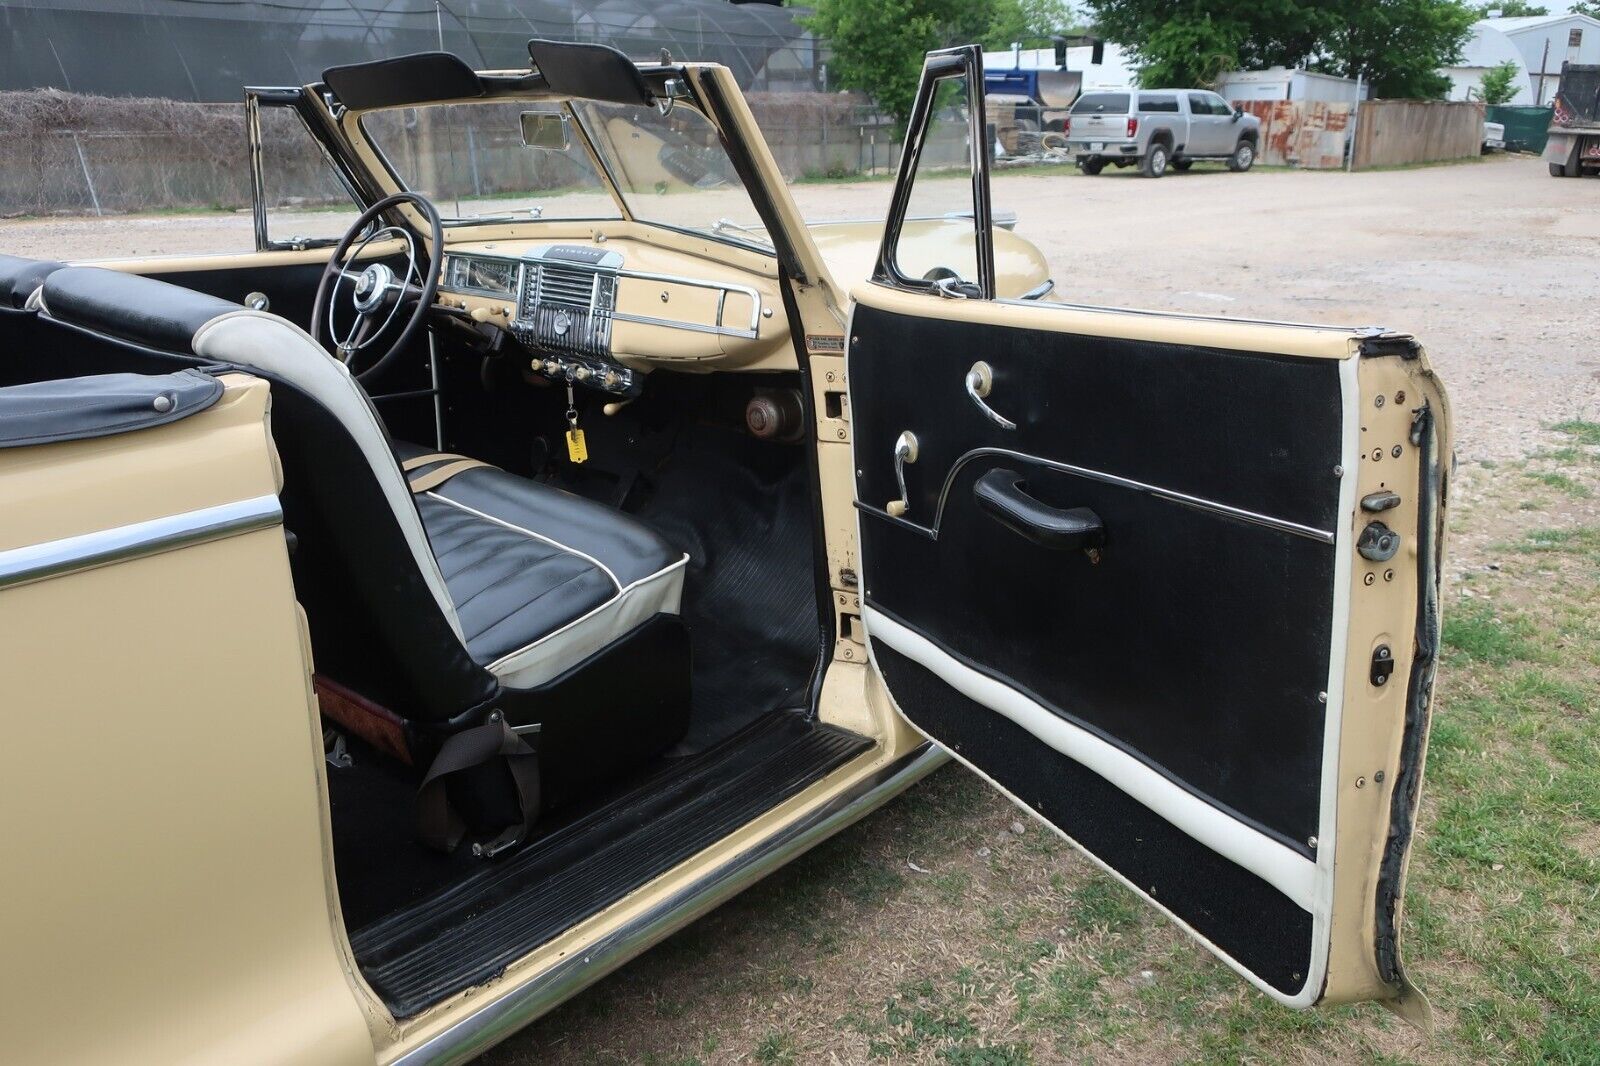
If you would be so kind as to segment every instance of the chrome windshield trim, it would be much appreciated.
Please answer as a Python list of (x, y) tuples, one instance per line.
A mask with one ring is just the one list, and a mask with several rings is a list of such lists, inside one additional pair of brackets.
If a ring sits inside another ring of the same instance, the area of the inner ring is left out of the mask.
[(137, 559), (280, 524), (283, 516), (278, 497), (267, 495), (99, 531), (0, 551), (0, 589), (53, 578), (123, 561)]
[(672, 933), (676, 928), (746, 888), (801, 853), (854, 822), (949, 760), (944, 749), (926, 743), (735, 857), (601, 939), (588, 948), (565, 959), (395, 1059), (392, 1066), (464, 1063), (479, 1055), (585, 987), (591, 981)]

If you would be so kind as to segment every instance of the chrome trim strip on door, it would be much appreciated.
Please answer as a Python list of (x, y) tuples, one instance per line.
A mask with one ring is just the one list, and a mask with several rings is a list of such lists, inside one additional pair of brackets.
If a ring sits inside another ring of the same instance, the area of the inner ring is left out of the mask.
[(943, 749), (926, 742), (911, 753), (884, 768), (627, 922), (583, 951), (576, 953), (395, 1059), (392, 1066), (464, 1063), (479, 1055), (585, 987), (593, 974), (601, 975), (674, 932), (678, 926), (740, 892), (806, 850), (864, 816), (947, 761), (949, 756)]
[(0, 589), (57, 577), (118, 562), (136, 559), (281, 524), (283, 514), (277, 496), (266, 495), (99, 531), (0, 551)]
[[(1273, 516), (1266, 515), (1113, 474), (1047, 459), (1010, 449), (987, 447), (972, 450), (959, 457), (952, 465), (941, 488), (933, 524), (925, 530), (936, 538), (952, 485), (958, 472), (971, 461), (988, 456), (1006, 457), (1105, 483), (1146, 493), (1172, 502), (1331, 545), (1335, 543), (1335, 533)], [(880, 513), (876, 509), (857, 502), (857, 506), (872, 513)]]

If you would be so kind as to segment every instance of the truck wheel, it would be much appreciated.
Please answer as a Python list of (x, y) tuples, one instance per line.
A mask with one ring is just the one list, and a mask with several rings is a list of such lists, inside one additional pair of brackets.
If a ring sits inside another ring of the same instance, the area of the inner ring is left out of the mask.
[(1246, 172), (1253, 166), (1256, 154), (1255, 146), (1250, 140), (1241, 140), (1238, 144), (1229, 158), (1227, 163), (1229, 170), (1236, 172)]
[(1092, 176), (1100, 174), (1104, 168), (1105, 164), (1103, 160), (1095, 159), (1091, 159), (1083, 161), (1079, 164), (1080, 168), (1085, 175)]
[(1178, 159), (1171, 162), (1172, 168), (1180, 172), (1186, 172), (1190, 170), (1193, 164), (1193, 160), (1183, 159)]
[(1153, 143), (1149, 148), (1142, 161), (1140, 168), (1143, 175), (1148, 178), (1158, 178), (1164, 175), (1167, 169), (1169, 161), (1169, 149), (1162, 143)]

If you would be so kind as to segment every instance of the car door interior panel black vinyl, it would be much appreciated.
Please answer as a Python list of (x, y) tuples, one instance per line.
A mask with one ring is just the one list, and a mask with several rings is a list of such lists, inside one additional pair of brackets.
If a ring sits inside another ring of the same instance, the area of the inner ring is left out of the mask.
[(1311, 963), (1312, 915), (1259, 877), (1206, 848), (1080, 764), (1037, 741), (1021, 727), (966, 698), (921, 665), (880, 644), (874, 648), (874, 658), (900, 704), (924, 709), (920, 726), (950, 750), (970, 760), (1001, 768), (989, 775), (998, 784), (1034, 809), (1184, 922), (1274, 988), (1290, 996), (1302, 988)]
[[(850, 363), (866, 602), (1064, 719), (1114, 744), (1197, 796), (1307, 857), (1315, 857), (1333, 616), (1334, 548), (1342, 419), (1337, 363), (915, 318), (857, 307)], [(1021, 534), (980, 502), (982, 480), (998, 469), (1016, 473), (1029, 500), (1057, 513), (1086, 509), (1101, 521), (1100, 546), (1065, 551)], [(967, 394), (963, 377), (980, 357), (993, 366), (994, 384), (985, 400), (1019, 425), (1011, 432), (990, 423)], [(918, 437), (918, 459), (904, 466), (909, 508), (899, 520), (874, 507), (900, 497), (893, 461), (894, 441), (907, 430)], [(910, 718), (932, 734), (918, 701), (900, 699)], [(1273, 526), (1240, 514), (1278, 519)]]

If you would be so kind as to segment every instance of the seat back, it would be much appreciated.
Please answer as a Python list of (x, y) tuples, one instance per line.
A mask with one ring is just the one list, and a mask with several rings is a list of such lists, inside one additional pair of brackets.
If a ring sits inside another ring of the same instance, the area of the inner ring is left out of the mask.
[(302, 330), (282, 318), (155, 280), (98, 268), (67, 267), (47, 275), (40, 295), (41, 317), (100, 345), (62, 344), (63, 375), (124, 370), (159, 372), (180, 365), (225, 365), (251, 371), (273, 384), (272, 427), (284, 474), (285, 526), (297, 537), (293, 563), (297, 595), (308, 616), (318, 671), (422, 727), (451, 728), (484, 712), (498, 693), (497, 681), (467, 654), (454, 609), (386, 431), (359, 383)]

